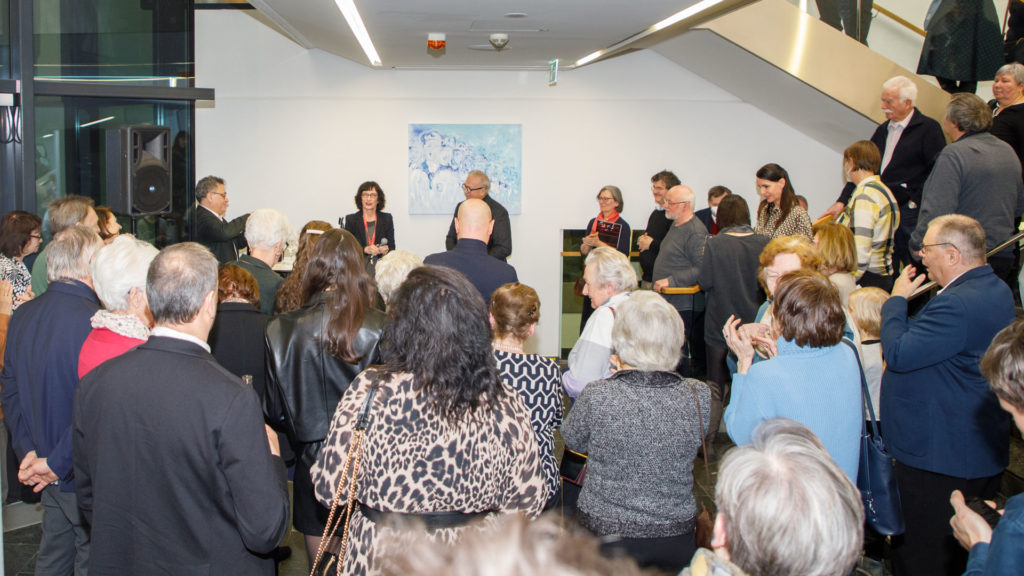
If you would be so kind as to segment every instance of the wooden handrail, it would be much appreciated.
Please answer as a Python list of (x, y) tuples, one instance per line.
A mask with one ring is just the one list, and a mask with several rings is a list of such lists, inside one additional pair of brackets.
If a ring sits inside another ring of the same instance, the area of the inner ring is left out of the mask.
[[(582, 253), (579, 251), (563, 251), (559, 253), (563, 257), (583, 257)], [(640, 253), (635, 251), (630, 253), (630, 258), (638, 257)]]
[(691, 285), (693, 286), (677, 287), (669, 287), (663, 288), (661, 293), (667, 295), (688, 295), (697, 294), (701, 289), (699, 285)]
[(824, 215), (812, 223), (812, 229), (824, 223), (829, 222), (834, 220), (833, 216), (829, 215)]
[(876, 3), (872, 7), (881, 14), (886, 16), (901, 25), (907, 28), (923, 37), (927, 35), (926, 31), (924, 29), (920, 28), (903, 18), (889, 10)]

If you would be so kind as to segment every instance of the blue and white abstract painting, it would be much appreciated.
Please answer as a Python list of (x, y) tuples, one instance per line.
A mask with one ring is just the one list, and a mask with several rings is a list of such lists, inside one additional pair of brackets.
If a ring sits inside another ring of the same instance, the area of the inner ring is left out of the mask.
[(452, 214), (456, 205), (466, 198), (461, 187), (471, 169), (486, 172), (491, 182), (489, 195), (500, 203), (512, 214), (521, 214), (522, 128), (520, 124), (409, 124), (409, 214)]

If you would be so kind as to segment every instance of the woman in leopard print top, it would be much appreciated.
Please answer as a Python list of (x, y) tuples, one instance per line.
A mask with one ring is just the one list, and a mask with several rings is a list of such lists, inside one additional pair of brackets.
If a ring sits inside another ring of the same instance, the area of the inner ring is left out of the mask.
[[(418, 522), (433, 513), (462, 512), (471, 520), (489, 512), (520, 511), (537, 516), (549, 496), (539, 463), (538, 448), (527, 410), (519, 395), (501, 382), (490, 346), (491, 337), (487, 311), (477, 292), (462, 275), (445, 268), (426, 266), (412, 271), (389, 303), (389, 319), (380, 343), (383, 365), (367, 369), (352, 384), (336, 410), (327, 439), (311, 472), (318, 501), (330, 507), (336, 492), (358, 415), (370, 388), (376, 388), (365, 433), (355, 493), (358, 504), (351, 516), (350, 534), (342, 571), (347, 574), (379, 574), (383, 568), (380, 561), (388, 547), (397, 545), (390, 522)], [(443, 542), (454, 542), (464, 527), (434, 529), (429, 536)], [(342, 507), (349, 495), (341, 491)]]

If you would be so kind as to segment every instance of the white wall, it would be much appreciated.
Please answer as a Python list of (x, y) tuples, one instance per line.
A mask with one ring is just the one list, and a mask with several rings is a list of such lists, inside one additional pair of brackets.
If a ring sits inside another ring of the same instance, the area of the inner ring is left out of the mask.
[(216, 107), (196, 111), (197, 176), (213, 173), (227, 179), (231, 203), (229, 217), (265, 206), (284, 210), (295, 228), (314, 218), (330, 221), (355, 210), (352, 197), (360, 181), (378, 180), (387, 194), (387, 210), (394, 215), (397, 246), (424, 255), (443, 250), (448, 216), (409, 216), (407, 200), (407, 136), (409, 123), (520, 123), (523, 127), (523, 214), (512, 218), (514, 248), (511, 260), (522, 281), (538, 289), (543, 305), (542, 321), (532, 348), (546, 355), (558, 354), (561, 229), (582, 228), (597, 211), (595, 196), (603, 184), (616, 184), (625, 191), (624, 217), (637, 228), (644, 227), (652, 206), (648, 178), (660, 169), (670, 168), (698, 193), (698, 209), (704, 205), (708, 187), (725, 184), (755, 206), (754, 171), (769, 161), (788, 168), (797, 192), (810, 198), (812, 216), (829, 206), (841, 186), (840, 155), (654, 53), (636, 53), (574, 71), (561, 71), (557, 87), (548, 87), (546, 72), (488, 71), (377, 71), (319, 51), (306, 51), (240, 11), (196, 11), (197, 86), (216, 88)]

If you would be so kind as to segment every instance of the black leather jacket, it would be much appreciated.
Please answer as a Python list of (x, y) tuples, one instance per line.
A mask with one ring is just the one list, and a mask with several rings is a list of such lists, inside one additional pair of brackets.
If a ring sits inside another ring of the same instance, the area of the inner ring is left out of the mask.
[(378, 342), (385, 323), (385, 314), (373, 308), (367, 310), (353, 347), (361, 358), (357, 364), (350, 364), (332, 355), (325, 347), (322, 336), (329, 317), (327, 306), (327, 293), (322, 292), (313, 296), (308, 304), (298, 310), (276, 316), (268, 323), (266, 331), (266, 391), (264, 410), (267, 421), (273, 428), (286, 433), (302, 463), (309, 467), (314, 463), (322, 442), (326, 438), (336, 407), (351, 382), (368, 366), (379, 362)]

